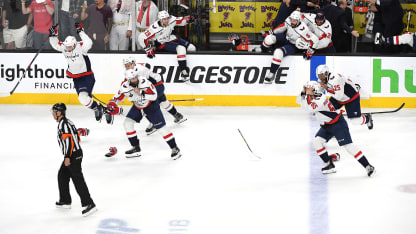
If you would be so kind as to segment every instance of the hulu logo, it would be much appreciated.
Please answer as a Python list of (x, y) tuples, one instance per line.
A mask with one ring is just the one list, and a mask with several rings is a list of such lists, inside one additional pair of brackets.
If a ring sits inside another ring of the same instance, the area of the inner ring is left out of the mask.
[[(387, 69), (382, 69), (381, 66), (381, 59), (373, 59), (373, 93), (381, 93), (381, 82), (382, 78), (386, 79), (390, 79), (390, 93), (399, 93), (399, 75), (395, 70)], [(404, 75), (405, 85), (405, 89), (410, 93), (416, 93), (416, 85), (413, 84), (413, 70), (405, 70)]]

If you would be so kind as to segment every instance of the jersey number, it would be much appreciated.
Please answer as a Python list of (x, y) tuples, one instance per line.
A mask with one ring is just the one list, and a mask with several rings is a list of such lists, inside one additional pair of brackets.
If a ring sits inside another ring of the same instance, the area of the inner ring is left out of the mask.
[(145, 31), (145, 36), (147, 36), (147, 37), (151, 35), (151, 32), (148, 30)]
[(334, 91), (338, 91), (341, 90), (340, 85), (334, 85), (333, 88), (334, 86)]

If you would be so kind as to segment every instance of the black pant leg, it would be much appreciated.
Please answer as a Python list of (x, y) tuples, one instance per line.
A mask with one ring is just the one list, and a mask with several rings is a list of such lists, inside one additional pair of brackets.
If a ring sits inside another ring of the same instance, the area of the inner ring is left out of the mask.
[(89, 191), (82, 172), (81, 161), (82, 163), (82, 156), (78, 156), (73, 155), (71, 160), (71, 164), (69, 167), (69, 169), (71, 173), (71, 177), (74, 184), (76, 190), (81, 199), (81, 203), (83, 207), (93, 203), (93, 200), (91, 199)]
[(70, 176), (70, 172), (68, 168), (64, 164), (64, 162), (62, 162), (61, 166), (58, 172), (58, 177), (59, 197), (59, 201), (66, 204), (70, 204), (72, 202), (70, 194), (69, 186)]

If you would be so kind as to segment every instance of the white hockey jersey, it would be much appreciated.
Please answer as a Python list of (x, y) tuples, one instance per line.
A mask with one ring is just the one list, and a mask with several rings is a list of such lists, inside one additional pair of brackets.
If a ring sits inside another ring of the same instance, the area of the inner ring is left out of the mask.
[(328, 87), (326, 90), (329, 94), (335, 98), (340, 104), (345, 104), (359, 97), (359, 93), (357, 88), (354, 82), (348, 78), (340, 74), (330, 74), (329, 77), (327, 85)]
[(279, 25), (275, 28), (273, 30), (274, 33), (281, 33), (286, 32), (286, 39), (292, 44), (296, 44), (296, 39), (301, 38), (306, 42), (308, 42), (310, 47), (314, 49), (316, 49), (318, 45), (319, 39), (314, 33), (313, 34), (305, 23), (301, 21), (297, 27), (293, 28), (292, 27), (290, 23), (290, 17), (286, 18), (285, 22)]
[(58, 50), (56, 51), (62, 52), (66, 59), (68, 64), (68, 69), (67, 67), (66, 75), (71, 78), (77, 78), (92, 74), (91, 65), (89, 58), (87, 54), (88, 50), (91, 48), (93, 43), (91, 39), (82, 31), (79, 35), (83, 41), (78, 42), (72, 52), (67, 52), (66, 47), (61, 43), (57, 37), (49, 37), (49, 41), (53, 49)]
[(170, 16), (168, 25), (165, 27), (160, 26), (160, 21), (157, 21), (150, 26), (147, 30), (139, 34), (139, 43), (142, 48), (145, 48), (152, 44), (152, 41), (155, 41), (161, 44), (163, 44), (173, 40), (176, 40), (178, 38), (174, 35), (172, 35), (172, 31), (173, 31), (175, 26), (183, 26), (187, 24), (186, 17), (180, 17)]
[(296, 102), (301, 105), (301, 108), (311, 113), (313, 113), (316, 118), (320, 123), (321, 125), (328, 124), (333, 124), (339, 120), (339, 118), (343, 118), (342, 116), (343, 110), (340, 111), (335, 109), (331, 102), (328, 100), (327, 96), (323, 94), (321, 97), (316, 97), (312, 100), (310, 96), (308, 95), (299, 95), (297, 98)]
[(315, 34), (318, 38), (318, 44), (315, 49), (323, 49), (328, 47), (332, 42), (332, 28), (330, 23), (327, 19), (322, 25), (318, 26), (315, 22), (315, 20), (316, 14), (310, 13), (306, 13), (302, 14), (302, 21), (307, 25), (311, 32)]
[(117, 94), (112, 98), (117, 104), (121, 102), (127, 98), (131, 102), (139, 109), (143, 109), (147, 107), (154, 101), (157, 99), (157, 92), (155, 86), (147, 79), (139, 77), (139, 83), (137, 88), (130, 85), (130, 80), (126, 79), (122, 82), (121, 86)]

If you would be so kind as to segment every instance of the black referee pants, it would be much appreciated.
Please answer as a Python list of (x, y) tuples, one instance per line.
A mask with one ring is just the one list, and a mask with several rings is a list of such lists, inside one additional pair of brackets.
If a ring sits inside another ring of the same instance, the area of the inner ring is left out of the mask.
[(60, 198), (59, 200), (61, 203), (70, 204), (72, 203), (71, 194), (70, 196), (69, 183), (71, 178), (77, 192), (81, 199), (81, 203), (83, 207), (94, 203), (91, 197), (86, 183), (83, 176), (81, 164), (82, 162), (82, 151), (78, 153), (74, 152), (70, 159), (71, 163), (70, 166), (66, 167), (63, 161), (60, 168), (58, 172), (58, 178), (59, 194)]

